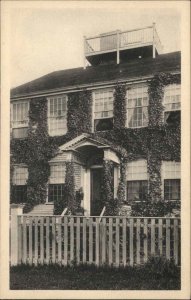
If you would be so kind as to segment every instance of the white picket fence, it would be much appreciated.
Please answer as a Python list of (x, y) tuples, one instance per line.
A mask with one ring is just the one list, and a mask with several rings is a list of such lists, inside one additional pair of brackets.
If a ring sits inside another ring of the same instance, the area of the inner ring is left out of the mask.
[[(141, 264), (147, 262), (149, 257), (155, 255), (160, 255), (169, 259), (173, 258), (176, 264), (180, 265), (180, 218), (133, 218), (104, 216), (104, 217), (54, 216), (39, 216), (21, 215), (17, 217), (17, 227), (12, 229), (16, 232), (16, 242), (13, 231), (11, 235), (13, 240), (11, 252), (12, 257), (11, 262), (13, 265), (22, 263), (26, 264), (45, 264), (56, 263), (66, 265), (74, 262), (78, 264), (83, 263), (99, 265), (107, 264), (115, 266)], [(15, 242), (17, 243), (15, 248)]]

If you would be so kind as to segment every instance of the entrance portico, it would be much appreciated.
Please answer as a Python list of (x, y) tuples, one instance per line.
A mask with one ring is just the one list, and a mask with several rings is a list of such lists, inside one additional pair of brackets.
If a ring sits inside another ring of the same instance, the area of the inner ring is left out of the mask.
[(98, 141), (90, 136), (89, 134), (83, 134), (79, 136), (59, 147), (61, 151), (64, 155), (66, 161), (73, 162), (81, 166), (81, 186), (83, 190), (84, 196), (82, 203), (82, 205), (85, 211), (85, 215), (99, 215), (104, 206), (101, 202), (101, 196), (103, 181), (103, 165), (104, 161), (111, 161), (113, 164), (113, 189), (114, 197), (118, 196), (117, 195), (117, 191), (119, 178), (119, 170), (120, 160), (116, 152), (113, 150), (111, 146), (106, 143)]

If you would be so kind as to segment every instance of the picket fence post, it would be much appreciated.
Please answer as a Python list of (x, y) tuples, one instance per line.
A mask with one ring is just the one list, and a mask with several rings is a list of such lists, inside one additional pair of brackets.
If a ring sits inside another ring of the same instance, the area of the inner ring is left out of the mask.
[(18, 264), (19, 252), (19, 247), (18, 243), (19, 239), (18, 232), (19, 234), (18, 227), (18, 216), (22, 215), (23, 213), (23, 205), (17, 204), (12, 204), (11, 207), (11, 225), (10, 238), (11, 246), (11, 266), (17, 265)]

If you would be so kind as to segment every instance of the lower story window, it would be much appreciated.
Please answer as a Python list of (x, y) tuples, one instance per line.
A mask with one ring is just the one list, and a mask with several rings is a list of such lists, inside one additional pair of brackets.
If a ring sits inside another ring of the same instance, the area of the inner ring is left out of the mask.
[(164, 196), (165, 200), (180, 200), (180, 179), (165, 179), (164, 182)]
[(25, 185), (16, 185), (14, 186), (13, 187), (13, 196), (12, 194), (15, 203), (25, 203), (27, 200), (27, 186)]
[(58, 202), (63, 200), (64, 192), (64, 190), (65, 184), (49, 184), (48, 195), (48, 201), (50, 202), (54, 202), (54, 201)]
[(145, 201), (147, 200), (148, 188), (148, 181), (146, 180), (139, 180), (135, 181), (127, 181), (127, 198), (128, 202), (139, 201)]

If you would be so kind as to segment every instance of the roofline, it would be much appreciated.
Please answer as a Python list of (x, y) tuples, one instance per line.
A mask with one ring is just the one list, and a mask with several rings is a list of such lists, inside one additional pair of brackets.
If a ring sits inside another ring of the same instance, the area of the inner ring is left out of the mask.
[[(144, 82), (152, 78), (153, 78), (154, 74), (149, 76), (140, 77), (136, 77), (129, 79), (123, 79), (98, 82), (98, 83), (83, 84), (74, 86), (69, 86), (62, 88), (48, 90), (44, 90), (35, 92), (28, 94), (23, 94), (11, 97), (10, 96), (11, 101), (18, 100), (22, 100), (30, 98), (38, 98), (44, 96), (51, 96), (57, 94), (55, 95), (66, 93), (70, 93), (80, 91), (84, 89), (85, 88), (88, 90), (92, 90), (98, 87), (102, 88), (109, 87), (116, 85), (116, 83), (124, 83), (129, 84), (139, 82)], [(182, 72), (178, 71), (175, 71), (170, 73), (173, 75), (179, 74)]]

